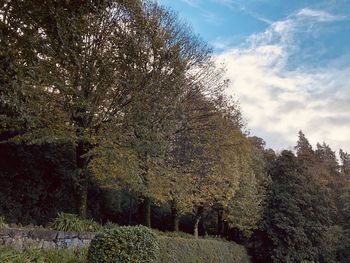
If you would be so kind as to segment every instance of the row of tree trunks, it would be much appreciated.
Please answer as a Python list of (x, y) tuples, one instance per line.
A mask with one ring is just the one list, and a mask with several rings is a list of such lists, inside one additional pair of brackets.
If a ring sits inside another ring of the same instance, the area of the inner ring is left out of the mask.
[[(143, 202), (141, 203), (142, 217), (142, 224), (148, 227), (151, 227), (151, 199), (149, 198), (144, 198)], [(174, 205), (172, 205), (172, 230), (177, 232), (179, 229), (180, 216), (177, 209), (176, 209)]]
[[(151, 201), (149, 198), (145, 198), (142, 203), (142, 224), (148, 227), (151, 227)], [(219, 209), (218, 211), (217, 228), (217, 235), (222, 236), (228, 231), (228, 224), (223, 219), (223, 211)], [(203, 213), (204, 209), (203, 207), (199, 207), (195, 216), (193, 231), (195, 238), (199, 238), (199, 226), (202, 219), (203, 221)], [(174, 204), (173, 203), (171, 207), (172, 219), (172, 231), (177, 232), (179, 231), (180, 216)]]

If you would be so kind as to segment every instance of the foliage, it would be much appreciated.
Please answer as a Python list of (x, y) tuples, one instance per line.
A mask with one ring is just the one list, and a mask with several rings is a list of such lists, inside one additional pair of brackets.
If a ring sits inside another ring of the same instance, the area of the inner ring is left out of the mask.
[(116, 228), (120, 226), (116, 223), (109, 221), (107, 221), (103, 226), (104, 229), (111, 228)]
[(226, 215), (226, 219), (231, 227), (235, 227), (242, 231), (245, 235), (249, 236), (257, 227), (257, 225), (262, 215), (262, 207), (261, 205), (262, 201), (258, 191), (258, 182), (255, 177), (254, 173), (251, 171), (247, 171), (242, 177), (239, 184), (239, 187), (234, 196), (233, 196), (229, 205), (225, 207)]
[(153, 231), (146, 227), (140, 226), (134, 227), (122, 227), (105, 229), (93, 239), (90, 245), (88, 253), (88, 262), (91, 263), (136, 262), (143, 263), (157, 262), (159, 254), (159, 243), (157, 235)]
[(5, 217), (1, 216), (0, 217), (0, 229), (3, 228), (7, 228), (8, 226), (5, 220)]
[[(0, 43), (0, 49), (6, 63), (2, 73), (3, 86), (10, 89), (1, 90), (0, 103), (5, 117), (1, 119), (1, 131), (8, 140), (33, 144), (56, 143), (63, 140), (71, 142), (73, 149), (74, 188), (72, 192), (79, 198), (79, 212), (84, 218), (87, 214), (88, 189), (94, 175), (103, 186), (114, 188), (120, 187), (128, 189), (135, 197), (144, 202), (145, 223), (150, 226), (150, 204), (172, 202), (175, 221), (186, 211), (196, 214), (197, 229), (203, 208), (225, 210), (226, 218), (233, 226), (250, 230), (256, 227), (256, 222), (260, 215), (261, 194), (256, 170), (251, 167), (245, 135), (242, 131), (243, 124), (238, 105), (222, 94), (229, 83), (224, 77), (225, 69), (217, 67), (210, 55), (211, 49), (171, 12), (152, 1), (110, 1), (97, 4), (88, 2), (78, 5), (71, 2), (58, 3), (52, 0), (42, 3), (32, 0), (23, 2), (11, 1), (0, 6), (2, 30), (6, 33), (6, 39)], [(237, 220), (234, 209), (244, 207), (246, 202), (251, 208), (244, 218), (250, 220)], [(16, 132), (10, 132), (16, 122)], [(235, 147), (242, 143), (245, 147)], [(231, 205), (231, 209), (224, 209)]]
[(45, 225), (56, 216), (59, 211), (71, 212), (75, 212), (77, 205), (75, 192), (74, 153), (72, 144), (62, 142), (57, 144), (28, 145), (8, 143), (4, 144), (0, 144), (0, 207), (0, 214), (4, 215), (10, 223), (25, 224)]
[(262, 207), (261, 205), (265, 195), (263, 181), (267, 177), (263, 166), (259, 171), (259, 165), (254, 163), (258, 158), (253, 159), (253, 149), (242, 130), (243, 126), (238, 105), (231, 99), (224, 96), (208, 99), (199, 93), (193, 92), (188, 94), (187, 100), (184, 104), (179, 130), (175, 137), (169, 159), (172, 170), (168, 175), (170, 179), (168, 194), (171, 201), (173, 216), (186, 212), (191, 212), (195, 214), (197, 224), (202, 220), (204, 208), (224, 211), (224, 219), (233, 227), (238, 227), (247, 232), (257, 227), (257, 222), (261, 216)]
[(332, 223), (329, 202), (329, 196), (323, 189), (308, 178), (299, 167), (299, 163), (292, 152), (288, 151), (283, 151), (281, 155), (277, 160), (274, 168), (272, 172), (272, 188), (264, 218), (264, 229), (271, 243), (270, 252), (271, 261), (276, 262), (297, 262), (308, 259), (318, 262), (333, 262), (332, 247), (330, 240), (327, 233)]
[(345, 263), (350, 261), (350, 233), (349, 229), (343, 229), (342, 233), (337, 233), (338, 235), (338, 239), (340, 235), (340, 239), (342, 241), (338, 243), (337, 258), (338, 261), (342, 263)]
[(96, 232), (101, 230), (102, 228), (103, 227), (96, 222), (91, 219), (83, 219), (74, 214), (69, 214), (61, 212), (60, 212), (56, 218), (50, 223), (49, 227), (54, 230), (63, 231), (85, 232)]
[(187, 239), (172, 237), (174, 238), (166, 237), (160, 237), (160, 251), (161, 249), (160, 257), (158, 262), (176, 262), (189, 263), (206, 262), (237, 263), (249, 263), (250, 260), (244, 247), (231, 242), (225, 242), (213, 240), (201, 239)]
[[(5, 88), (1, 90), (0, 98), (4, 116), (1, 120), (1, 132), (8, 134), (11, 140), (31, 143), (56, 142), (63, 139), (73, 142), (75, 147), (77, 183), (77, 191), (80, 197), (80, 214), (86, 216), (87, 191), (90, 177), (90, 162), (96, 157), (94, 148), (117, 152), (130, 148), (135, 152), (139, 162), (139, 175), (143, 182), (148, 180), (147, 158), (159, 157), (164, 154), (164, 143), (169, 135), (164, 131), (173, 126), (170, 121), (178, 103), (178, 98), (193, 81), (187, 74), (193, 67), (200, 68), (209, 58), (210, 49), (185, 25), (171, 12), (152, 1), (104, 1), (92, 4), (88, 1), (78, 5), (71, 2), (59, 2), (50, 0), (42, 4), (35, 0), (29, 0), (24, 2), (10, 1), (0, 5), (0, 13), (7, 14), (0, 17), (1, 29), (6, 37), (0, 44), (1, 58), (6, 62), (1, 79)], [(11, 130), (14, 122), (22, 124), (19, 132), (12, 134)], [(150, 197), (147, 185), (142, 184), (141, 196)]]
[(19, 251), (13, 248), (9, 247), (4, 247), (0, 246), (0, 262), (13, 263), (24, 263), (22, 262), (29, 263), (85, 263), (86, 259), (87, 249), (69, 249), (71, 250), (63, 249), (47, 249), (27, 248), (24, 250)]

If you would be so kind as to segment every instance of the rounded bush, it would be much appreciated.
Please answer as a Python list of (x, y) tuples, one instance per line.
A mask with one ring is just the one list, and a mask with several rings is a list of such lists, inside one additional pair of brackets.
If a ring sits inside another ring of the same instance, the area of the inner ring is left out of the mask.
[(127, 226), (125, 227), (118, 227), (105, 229), (97, 235), (91, 242), (88, 252), (88, 263), (136, 263), (134, 262), (143, 263), (158, 262), (159, 252), (159, 241), (157, 236), (153, 231), (146, 227), (142, 226), (133, 227)]

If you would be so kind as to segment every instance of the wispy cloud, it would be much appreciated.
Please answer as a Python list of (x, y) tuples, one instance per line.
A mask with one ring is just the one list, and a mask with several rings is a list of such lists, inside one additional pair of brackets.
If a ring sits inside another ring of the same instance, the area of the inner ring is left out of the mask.
[(314, 18), (320, 21), (324, 22), (329, 21), (333, 21), (340, 20), (346, 18), (343, 16), (339, 16), (333, 15), (325, 11), (320, 10), (316, 10), (308, 8), (305, 8), (297, 12), (296, 16), (303, 17), (309, 17)]
[(274, 22), (263, 32), (254, 34), (247, 39), (244, 46), (230, 48), (217, 56), (220, 62), (224, 61), (227, 66), (227, 73), (232, 81), (229, 93), (235, 93), (240, 99), (244, 115), (253, 133), (265, 138), (271, 147), (284, 148), (295, 143), (298, 130), (303, 129), (313, 143), (326, 141), (336, 148), (344, 148), (350, 151), (350, 113), (350, 66), (344, 66), (342, 57), (335, 59), (327, 66), (309, 65), (300, 60), (297, 67), (292, 68), (288, 65), (292, 56), (297, 55), (300, 50), (298, 34), (310, 30), (310, 24), (320, 26), (324, 23), (331, 22), (342, 18), (324, 11), (305, 8), (291, 15), (284, 20)]
[(223, 5), (227, 7), (235, 10), (239, 10), (254, 18), (255, 19), (267, 24), (271, 24), (273, 22), (250, 9), (247, 8), (241, 1), (231, 0), (210, 0), (213, 2)]
[(224, 21), (224, 19), (215, 13), (206, 11), (203, 11), (202, 14), (202, 16), (207, 23), (214, 26), (218, 26), (222, 24)]
[(189, 5), (193, 7), (198, 7), (200, 3), (200, 0), (182, 0), (180, 1), (184, 2)]

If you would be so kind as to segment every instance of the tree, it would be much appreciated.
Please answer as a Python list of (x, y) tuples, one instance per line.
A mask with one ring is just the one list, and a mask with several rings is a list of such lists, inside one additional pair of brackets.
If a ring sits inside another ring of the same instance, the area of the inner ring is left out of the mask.
[[(76, 162), (81, 200), (80, 215), (86, 215), (87, 188), (90, 176), (89, 167), (93, 158), (114, 154), (120, 159), (130, 157), (129, 151), (125, 152), (125, 146), (121, 141), (130, 127), (128, 118), (135, 107), (130, 102), (145, 103), (149, 108), (156, 104), (147, 102), (161, 98), (171, 102), (174, 96), (164, 97), (158, 96), (169, 91), (171, 95), (177, 94), (177, 89), (181, 88), (183, 74), (192, 65), (200, 63), (207, 56), (207, 49), (199, 44), (199, 40), (178, 23), (173, 14), (151, 2), (129, 1), (81, 2), (35, 1), (20, 1), (12, 0), (4, 3), (0, 8), (3, 13), (1, 27), (7, 38), (1, 43), (3, 56), (15, 67), (15, 71), (6, 70), (2, 76), (2, 81), (13, 87), (13, 91), (3, 90), (1, 103), (4, 115), (2, 126), (6, 129), (10, 127), (9, 120), (23, 120), (19, 139), (33, 143), (63, 139), (71, 140), (76, 146)], [(18, 105), (15, 112), (10, 105)]]
[[(240, 227), (245, 230), (249, 228), (254, 228), (255, 219), (259, 217), (260, 206), (262, 198), (259, 187), (261, 182), (256, 178), (258, 171), (253, 169), (253, 154), (250, 150), (250, 144), (241, 130), (243, 126), (239, 109), (236, 104), (231, 102), (221, 95), (216, 98), (206, 97), (197, 92), (189, 93), (187, 104), (183, 108), (183, 119), (180, 124), (172, 149), (170, 157), (170, 163), (173, 168), (171, 188), (169, 192), (172, 207), (174, 222), (173, 229), (179, 229), (177, 225), (179, 214), (186, 212), (193, 212), (195, 219), (193, 232), (197, 237), (199, 223), (204, 220), (203, 211), (218, 213), (218, 228), (221, 235), (224, 221), (232, 226)], [(244, 215), (240, 212), (244, 209), (250, 213)]]
[(341, 149), (339, 152), (340, 160), (340, 174), (336, 182), (335, 187), (336, 185), (337, 205), (338, 210), (337, 217), (337, 222), (339, 226), (340, 230), (338, 233), (338, 238), (340, 241), (337, 248), (337, 260), (340, 262), (345, 262), (349, 261), (350, 257), (349, 249), (350, 243), (350, 182), (350, 178), (349, 174), (350, 170), (349, 167), (350, 161), (349, 154)]
[(333, 248), (330, 244), (327, 232), (332, 223), (332, 208), (328, 193), (322, 187), (311, 180), (308, 175), (303, 173), (303, 167), (291, 151), (283, 151), (277, 160), (272, 172), (272, 188), (267, 208), (264, 215), (264, 228), (271, 243), (270, 252), (270, 256), (273, 262), (300, 262), (303, 260), (308, 260), (318, 262), (334, 262)]
[(250, 236), (258, 227), (266, 204), (267, 194), (271, 181), (268, 171), (268, 163), (265, 155), (266, 153), (264, 148), (265, 143), (261, 138), (255, 137), (248, 137), (245, 148), (241, 148), (236, 154), (242, 158), (240, 171), (239, 186), (236, 192), (232, 197), (226, 209), (227, 219), (229, 226), (239, 229), (245, 236)]
[(345, 176), (349, 177), (350, 171), (350, 155), (346, 152), (345, 152), (341, 149), (340, 148), (339, 154), (341, 163), (340, 166), (342, 175)]
[[(152, 34), (150, 51), (148, 55), (150, 61), (157, 60), (152, 64), (148, 65), (143, 69), (149, 78), (149, 89), (142, 89), (133, 99), (125, 112), (125, 135), (121, 140), (133, 152), (137, 160), (138, 171), (135, 175), (138, 179), (128, 186), (133, 193), (143, 201), (143, 223), (147, 226), (151, 226), (151, 203), (156, 202), (161, 203), (166, 201), (167, 195), (165, 189), (167, 189), (168, 170), (165, 163), (166, 155), (177, 128), (176, 117), (182, 106), (184, 94), (200, 81), (204, 71), (212, 65), (209, 54), (210, 50), (199, 38), (193, 35), (188, 27), (180, 22), (174, 14), (154, 4), (149, 4), (148, 8), (158, 16), (152, 18), (153, 23), (149, 29)], [(173, 47), (166, 53), (164, 47)], [(166, 29), (172, 33), (163, 35)], [(165, 29), (158, 25), (167, 25)], [(154, 69), (148, 74), (150, 68)], [(155, 34), (158, 30), (160, 34)]]

